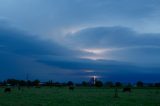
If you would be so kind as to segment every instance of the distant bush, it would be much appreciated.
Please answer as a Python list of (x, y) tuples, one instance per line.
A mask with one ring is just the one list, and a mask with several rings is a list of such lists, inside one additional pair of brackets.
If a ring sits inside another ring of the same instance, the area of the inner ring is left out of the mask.
[(82, 82), (82, 86), (88, 86), (89, 85), (88, 82), (84, 81)]
[(98, 87), (102, 87), (103, 86), (103, 82), (101, 81), (96, 81), (95, 86)]
[(138, 81), (136, 84), (137, 87), (143, 87), (144, 85), (145, 84), (141, 81)]
[(113, 87), (114, 85), (115, 84), (111, 81), (109, 81), (104, 84), (108, 87)]
[(71, 81), (68, 81), (67, 85), (69, 86), (73, 86), (75, 84)]
[(154, 86), (156, 87), (160, 87), (160, 83), (155, 83)]
[(122, 83), (120, 82), (116, 82), (115, 85), (117, 87), (122, 87)]

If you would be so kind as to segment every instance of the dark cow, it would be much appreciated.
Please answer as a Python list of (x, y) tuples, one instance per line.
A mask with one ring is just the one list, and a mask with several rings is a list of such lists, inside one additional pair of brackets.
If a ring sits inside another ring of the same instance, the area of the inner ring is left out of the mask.
[(7, 92), (11, 92), (11, 88), (5, 88), (4, 90), (5, 94)]
[(131, 88), (127, 87), (125, 88), (123, 88), (123, 92), (131, 92)]
[(69, 90), (74, 90), (74, 86), (69, 86)]

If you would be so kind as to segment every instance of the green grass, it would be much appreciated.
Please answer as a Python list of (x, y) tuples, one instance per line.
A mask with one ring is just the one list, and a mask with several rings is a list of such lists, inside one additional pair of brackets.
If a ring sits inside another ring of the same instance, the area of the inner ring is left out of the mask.
[(119, 98), (114, 98), (114, 89), (98, 88), (77, 88), (73, 91), (70, 91), (66, 88), (53, 88), (46, 87), (42, 88), (23, 88), (23, 91), (19, 91), (15, 88), (13, 89), (11, 93), (4, 93), (4, 89), (0, 87), (0, 106), (160, 106), (160, 90), (156, 89), (134, 89), (133, 88), (132, 93), (123, 93), (121, 89), (119, 89)]

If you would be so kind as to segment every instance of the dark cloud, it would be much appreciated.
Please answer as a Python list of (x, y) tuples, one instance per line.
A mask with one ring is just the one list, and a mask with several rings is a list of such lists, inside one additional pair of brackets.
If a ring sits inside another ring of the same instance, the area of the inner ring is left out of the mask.
[[(71, 73), (66, 74), (70, 76), (75, 76), (74, 80), (75, 79), (79, 79), (80, 81), (89, 79), (89, 76), (95, 75), (100, 76), (100, 79), (104, 81), (110, 80), (114, 81), (133, 82), (141, 80), (148, 82), (153, 81), (159, 81), (159, 73), (160, 75), (159, 69), (160, 69), (159, 67), (155, 67), (145, 66), (144, 67), (138, 66), (124, 62), (113, 61), (103, 60), (94, 61), (88, 60), (76, 59), (70, 60), (72, 59), (66, 60), (57, 60), (53, 59), (55, 60), (39, 60), (39, 62), (41, 62), (51, 66), (54, 66), (65, 69), (66, 70), (72, 70)], [(88, 69), (91, 72), (87, 72)]]
[[(124, 62), (111, 61), (105, 60), (98, 60), (96, 61), (84, 59), (75, 58), (79, 55), (84, 55), (83, 53), (76, 51), (70, 50), (53, 42), (43, 40), (38, 38), (23, 31), (20, 31), (16, 29), (7, 26), (1, 25), (0, 28), (0, 49), (0, 56), (1, 60), (0, 61), (1, 79), (12, 78), (26, 79), (25, 78), (27, 73), (28, 74), (30, 75), (30, 79), (34, 79), (38, 78), (44, 80), (52, 79), (64, 81), (64, 77), (69, 80), (69, 79), (72, 80), (76, 79), (76, 81), (81, 81), (82, 79), (87, 80), (88, 80), (89, 76), (96, 74), (96, 75), (102, 76), (105, 81), (109, 74), (111, 80), (115, 80), (115, 78), (120, 79), (124, 81), (125, 78), (124, 78), (127, 73), (133, 73), (133, 74), (150, 72), (154, 69), (156, 71), (160, 70), (158, 69), (160, 68), (153, 68), (151, 67), (147, 68), (138, 66)], [(85, 71), (87, 70), (91, 70), (94, 72), (89, 73)], [(119, 77), (115, 77), (118, 75), (119, 73)], [(112, 75), (114, 74), (112, 73), (118, 73), (116, 74)], [(129, 32), (131, 31), (127, 31), (125, 32)]]
[[(106, 52), (102, 54), (105, 60), (108, 57), (112, 58), (110, 59), (125, 61), (133, 62), (137, 64), (140, 64), (138, 63), (145, 65), (146, 63), (152, 65), (159, 65), (160, 61), (159, 62), (160, 40), (160, 34), (148, 33), (139, 33), (129, 28), (123, 27), (95, 27), (93, 28), (87, 28), (76, 32), (72, 34), (68, 35), (66, 39), (67, 39), (69, 46), (74, 47), (78, 47), (81, 49), (85, 49), (85, 48), (89, 49), (94, 48), (102, 48), (106, 49), (106, 51)], [(108, 48), (109, 51), (107, 51)]]
[(96, 27), (94, 28), (90, 28), (84, 29), (70, 35), (69, 37), (67, 36), (69, 40), (69, 43), (77, 44), (78, 46), (85, 47), (103, 47), (114, 48), (118, 47), (122, 48), (129, 47), (134, 47), (136, 46), (141, 47), (151, 46), (155, 47), (160, 46), (160, 34), (141, 34), (134, 31), (128, 28), (124, 27)]
[[(75, 55), (80, 53), (77, 51), (71, 50), (58, 44), (51, 41), (43, 40), (39, 38), (24, 31), (19, 30), (9, 26), (3, 23), (4, 24), (0, 24), (0, 74), (0, 79), (13, 78), (25, 79), (27, 73), (29, 73), (30, 74), (32, 78), (30, 79), (39, 78), (45, 80), (52, 78), (55, 74), (62, 75), (62, 73), (65, 73), (64, 69), (56, 68), (56, 66), (49, 66), (37, 61), (40, 57), (41, 58), (48, 56), (51, 56), (55, 58), (63, 59), (65, 57), (74, 57)], [(55, 78), (57, 78), (56, 75)], [(48, 74), (51, 73), (53, 74)]]
[[(43, 40), (39, 38), (36, 36), (30, 34), (24, 31), (21, 31), (14, 28), (12, 28), (8, 26), (0, 25), (0, 41), (1, 49), (0, 51), (12, 52), (17, 54), (33, 56), (36, 55), (54, 55), (54, 56), (73, 55), (71, 54), (75, 52), (73, 51), (68, 49), (60, 45), (55, 43), (52, 41)], [(64, 50), (65, 52), (65, 53), (63, 52)]]

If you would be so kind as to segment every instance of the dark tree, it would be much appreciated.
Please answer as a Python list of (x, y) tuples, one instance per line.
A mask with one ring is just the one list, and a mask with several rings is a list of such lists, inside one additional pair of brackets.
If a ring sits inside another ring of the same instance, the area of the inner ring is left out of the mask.
[(82, 84), (82, 86), (88, 86), (88, 83), (85, 81), (83, 81)]
[(102, 87), (103, 86), (103, 82), (101, 81), (96, 81), (95, 84), (96, 87)]
[(14, 79), (8, 79), (7, 82), (7, 84), (9, 84), (13, 86), (17, 85), (19, 82), (18, 80)]
[(56, 87), (62, 87), (63, 86), (60, 82), (56, 82), (52, 84)]
[(138, 86), (136, 87), (143, 87), (144, 85), (145, 84), (141, 81), (138, 81), (136, 85)]
[(33, 86), (32, 82), (29, 80), (28, 79), (27, 84), (28, 87)]
[(75, 84), (71, 81), (68, 81), (67, 85), (69, 86), (73, 86)]
[(26, 86), (27, 84), (27, 82), (23, 80), (20, 80), (19, 83), (20, 86)]
[(38, 80), (34, 80), (33, 83), (34, 86), (39, 86), (40, 81)]
[(154, 87), (155, 86), (156, 87), (160, 87), (160, 83), (155, 83)]
[(115, 85), (117, 87), (122, 87), (122, 83), (120, 82), (116, 82)]
[(154, 87), (154, 84), (153, 83), (149, 83), (148, 86), (149, 87)]
[(7, 83), (8, 82), (4, 80), (2, 83), (2, 84), (4, 87)]
[(110, 82), (106, 82), (105, 85), (108, 87), (113, 87), (114, 86), (113, 82), (109, 81)]

